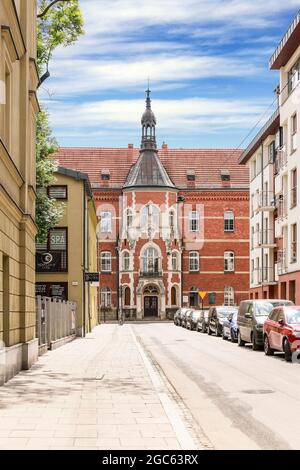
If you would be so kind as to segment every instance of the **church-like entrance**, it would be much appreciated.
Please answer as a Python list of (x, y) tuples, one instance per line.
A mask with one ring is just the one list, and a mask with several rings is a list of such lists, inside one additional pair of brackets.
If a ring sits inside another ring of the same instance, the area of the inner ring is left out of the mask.
[(148, 296), (148, 295), (144, 297), (144, 317), (157, 317), (158, 315), (158, 297), (156, 296)]
[(158, 317), (159, 313), (159, 291), (157, 287), (152, 285), (153, 286), (147, 286), (144, 291), (144, 318), (147, 317)]

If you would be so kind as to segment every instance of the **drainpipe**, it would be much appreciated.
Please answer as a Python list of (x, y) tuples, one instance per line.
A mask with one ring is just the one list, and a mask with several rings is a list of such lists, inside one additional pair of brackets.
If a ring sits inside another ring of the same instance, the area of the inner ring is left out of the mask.
[(86, 201), (86, 193), (85, 180), (83, 183), (83, 337), (87, 336), (86, 335), (86, 283), (85, 279), (86, 269), (86, 210), (87, 206)]

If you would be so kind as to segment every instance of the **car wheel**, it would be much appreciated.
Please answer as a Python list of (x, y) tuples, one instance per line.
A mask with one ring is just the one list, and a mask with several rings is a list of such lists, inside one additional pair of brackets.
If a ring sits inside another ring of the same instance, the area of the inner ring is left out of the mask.
[(232, 329), (230, 333), (230, 338), (232, 343), (236, 343), (236, 339), (234, 335)]
[(222, 329), (221, 331), (219, 324), (216, 329), (216, 336), (218, 337), (222, 336)]
[(290, 348), (289, 341), (286, 339), (285, 339), (283, 347), (285, 358), (285, 359), (287, 362), (291, 362), (292, 358), (292, 353)]
[(264, 342), (264, 351), (266, 356), (270, 356), (274, 355), (274, 351), (270, 346), (269, 340), (267, 335), (265, 335)]
[(212, 332), (209, 326), (208, 328), (208, 332), (207, 330), (208, 335), (212, 335)]
[(224, 331), (224, 329), (222, 333), (222, 338), (223, 340), (227, 340), (229, 338), (225, 335)]
[(259, 350), (260, 348), (259, 344), (257, 342), (257, 337), (255, 332), (253, 332), (252, 341), (252, 349), (255, 351)]
[(238, 332), (238, 346), (241, 347), (245, 346), (245, 341), (242, 340), (241, 335), (239, 330)]

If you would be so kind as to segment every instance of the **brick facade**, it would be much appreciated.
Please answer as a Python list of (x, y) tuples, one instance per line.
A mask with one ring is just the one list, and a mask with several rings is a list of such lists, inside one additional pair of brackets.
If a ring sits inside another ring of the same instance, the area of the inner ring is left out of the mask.
[[(160, 151), (156, 150), (155, 129), (156, 121), (147, 98), (147, 111), (142, 119), (143, 129), (142, 147), (139, 153), (131, 144), (127, 149), (61, 149), (58, 157), (61, 165), (87, 172), (91, 179), (99, 222), (97, 231), (100, 280), (99, 302), (102, 319), (116, 319), (120, 310), (125, 310), (126, 316), (141, 319), (155, 315), (162, 319), (170, 316), (179, 306), (190, 305), (196, 307), (202, 305), (197, 291), (205, 291), (204, 307), (210, 304), (238, 303), (249, 296), (249, 190), (248, 171), (237, 164), (240, 152), (229, 150), (171, 150), (165, 143)], [(225, 272), (225, 252), (231, 253), (234, 258), (230, 265), (230, 270)], [(225, 230), (225, 213), (230, 213), (232, 218), (231, 230)], [(153, 129), (151, 137), (146, 135), (148, 123)], [(195, 265), (191, 258), (196, 257)], [(227, 177), (223, 179), (224, 169)]]

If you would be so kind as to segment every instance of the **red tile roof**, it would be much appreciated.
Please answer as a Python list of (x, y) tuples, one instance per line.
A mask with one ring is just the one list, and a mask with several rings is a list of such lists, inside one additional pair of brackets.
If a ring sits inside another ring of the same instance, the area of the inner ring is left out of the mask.
[[(180, 189), (195, 187), (200, 189), (234, 188), (249, 188), (249, 175), (247, 167), (237, 164), (243, 151), (228, 149), (170, 149), (165, 147), (159, 150), (159, 156), (172, 181)], [(69, 168), (88, 173), (93, 188), (122, 188), (131, 167), (137, 161), (139, 154), (139, 149), (127, 148), (61, 148), (56, 157), (60, 165)], [(221, 179), (221, 170), (229, 170), (231, 179), (230, 185), (224, 183)], [(101, 173), (102, 169), (110, 169), (110, 181), (101, 181)], [(187, 170), (195, 170), (196, 179), (194, 183), (187, 182)]]

